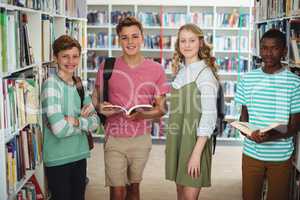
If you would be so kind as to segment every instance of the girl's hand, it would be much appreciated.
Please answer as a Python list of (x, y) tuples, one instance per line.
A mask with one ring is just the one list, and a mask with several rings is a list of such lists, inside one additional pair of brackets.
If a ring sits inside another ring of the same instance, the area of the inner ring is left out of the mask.
[(188, 175), (192, 177), (194, 179), (199, 177), (200, 175), (200, 157), (202, 157), (197, 154), (193, 153), (192, 154), (189, 160), (188, 165)]

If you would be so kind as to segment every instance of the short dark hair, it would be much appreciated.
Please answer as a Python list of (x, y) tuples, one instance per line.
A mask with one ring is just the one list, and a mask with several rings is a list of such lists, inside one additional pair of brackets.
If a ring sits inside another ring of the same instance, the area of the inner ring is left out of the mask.
[(272, 28), (273, 29), (269, 29), (267, 32), (266, 31), (263, 35), (260, 40), (261, 43), (263, 39), (268, 38), (273, 38), (279, 41), (281, 45), (285, 48), (287, 47), (286, 37), (285, 33), (284, 33), (278, 29)]
[(53, 54), (56, 56), (58, 56), (58, 53), (61, 51), (72, 49), (74, 47), (76, 47), (79, 51), (80, 54), (81, 52), (81, 46), (79, 42), (75, 39), (70, 36), (66, 35), (63, 35), (59, 37), (53, 42), (52, 48), (53, 50)]
[(141, 23), (134, 17), (133, 16), (130, 16), (126, 17), (120, 20), (117, 26), (116, 27), (116, 31), (118, 35), (119, 35), (122, 30), (123, 27), (136, 26), (140, 29), (140, 30), (143, 35), (143, 27)]

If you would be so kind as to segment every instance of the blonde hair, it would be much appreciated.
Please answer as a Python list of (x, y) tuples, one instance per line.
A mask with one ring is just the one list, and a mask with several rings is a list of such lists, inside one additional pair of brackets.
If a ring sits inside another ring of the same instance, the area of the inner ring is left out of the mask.
[(204, 60), (205, 64), (209, 67), (210, 67), (215, 77), (218, 79), (218, 77), (217, 72), (218, 68), (215, 62), (215, 59), (211, 54), (212, 47), (206, 43), (205, 43), (204, 39), (204, 35), (202, 31), (199, 27), (194, 24), (185, 24), (179, 28), (175, 45), (175, 49), (172, 60), (172, 71), (175, 76), (178, 73), (179, 69), (179, 65), (184, 61), (184, 57), (182, 53), (180, 52), (179, 43), (180, 34), (182, 30), (185, 30), (193, 32), (194, 34), (198, 36), (199, 40), (203, 39), (203, 45), (200, 49), (199, 47), (198, 55), (199, 59)]

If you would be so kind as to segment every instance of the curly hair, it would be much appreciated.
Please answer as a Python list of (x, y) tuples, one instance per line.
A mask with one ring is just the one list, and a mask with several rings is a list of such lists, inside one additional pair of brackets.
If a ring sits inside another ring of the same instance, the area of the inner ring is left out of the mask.
[(172, 71), (175, 76), (178, 73), (179, 69), (179, 65), (184, 62), (184, 55), (180, 52), (179, 43), (180, 34), (182, 30), (185, 30), (193, 32), (194, 34), (198, 36), (199, 40), (203, 40), (203, 45), (200, 49), (199, 47), (198, 55), (199, 59), (204, 60), (205, 64), (210, 67), (215, 77), (218, 79), (218, 75), (217, 72), (218, 68), (215, 62), (215, 58), (211, 56), (212, 47), (206, 43), (205, 43), (204, 39), (204, 35), (202, 31), (199, 27), (194, 24), (185, 24), (179, 28), (175, 45), (175, 51), (173, 55), (172, 62)]
[(141, 32), (143, 36), (143, 28), (142, 24), (134, 17), (132, 16), (128, 16), (120, 20), (117, 26), (116, 27), (116, 31), (119, 36), (122, 29), (122, 28), (132, 26), (137, 26)]

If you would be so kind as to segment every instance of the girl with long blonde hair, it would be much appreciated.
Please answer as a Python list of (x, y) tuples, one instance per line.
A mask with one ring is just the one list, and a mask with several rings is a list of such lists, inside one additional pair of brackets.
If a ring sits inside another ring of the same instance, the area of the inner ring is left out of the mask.
[(170, 100), (170, 113), (168, 130), (166, 144), (166, 179), (176, 182), (178, 200), (197, 200), (202, 187), (209, 187), (211, 184), (211, 163), (212, 151), (210, 138), (215, 128), (217, 116), (217, 112), (216, 103), (218, 86), (217, 75), (217, 67), (214, 62), (214, 58), (211, 55), (211, 48), (204, 40), (204, 35), (201, 29), (197, 26), (193, 24), (186, 24), (179, 28), (175, 49), (172, 68), (175, 78), (172, 84), (172, 88)]

